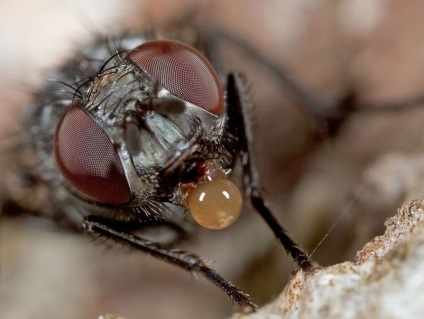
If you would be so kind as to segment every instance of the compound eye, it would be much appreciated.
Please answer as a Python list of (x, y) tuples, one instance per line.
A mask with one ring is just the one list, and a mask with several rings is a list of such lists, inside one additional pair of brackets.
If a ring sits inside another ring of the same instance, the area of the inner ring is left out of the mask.
[(218, 116), (222, 114), (223, 108), (223, 90), (218, 75), (207, 59), (198, 51), (190, 46), (180, 42), (168, 40), (160, 40), (145, 43), (128, 52), (127, 58), (134, 62), (142, 69), (156, 80), (161, 86), (169, 91), (176, 96), (182, 99), (192, 103)]
[(102, 204), (117, 205), (127, 203), (131, 198), (131, 192), (118, 154), (114, 146), (102, 128), (86, 113), (77, 104), (73, 104), (63, 115), (56, 128), (54, 140), (54, 149), (56, 162), (65, 179), (79, 192), (89, 198)]

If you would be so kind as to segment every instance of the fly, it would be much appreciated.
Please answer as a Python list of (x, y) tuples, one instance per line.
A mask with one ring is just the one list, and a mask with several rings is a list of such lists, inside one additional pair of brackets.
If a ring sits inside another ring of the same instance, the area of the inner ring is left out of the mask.
[[(261, 194), (260, 179), (252, 147), (253, 134), (249, 116), (250, 105), (243, 78), (238, 74), (219, 75), (202, 52), (206, 47), (202, 42), (184, 43), (176, 40), (151, 38), (146, 36), (125, 35), (115, 45), (112, 53), (110, 40), (100, 41), (81, 51), (55, 74), (55, 81), (48, 83), (35, 97), (26, 119), (29, 132), (23, 137), (32, 160), (23, 171), (22, 178), (32, 182), (36, 193), (48, 190), (48, 200), (28, 202), (27, 197), (11, 200), (8, 204), (32, 214), (50, 218), (60, 225), (77, 232), (113, 240), (190, 271), (199, 273), (223, 290), (243, 311), (252, 311), (257, 307), (250, 297), (209, 267), (199, 256), (172, 247), (174, 243), (189, 233), (194, 223), (210, 229), (222, 229), (234, 223), (241, 213), (242, 193), (229, 178), (235, 164), (242, 164), (244, 195), (263, 218), (298, 266), (304, 270), (312, 270), (313, 264), (306, 252), (289, 237), (270, 211)], [(157, 228), (166, 228), (172, 235), (165, 241), (146, 239), (143, 235)]]

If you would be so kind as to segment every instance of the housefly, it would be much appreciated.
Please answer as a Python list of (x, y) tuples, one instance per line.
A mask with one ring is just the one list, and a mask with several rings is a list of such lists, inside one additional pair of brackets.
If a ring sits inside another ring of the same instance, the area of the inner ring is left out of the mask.
[[(250, 105), (243, 78), (239, 75), (217, 72), (211, 42), (199, 35), (162, 37), (147, 33), (142, 35), (130, 35), (98, 41), (80, 51), (49, 78), (54, 79), (46, 84), (35, 96), (32, 104), (28, 106), (24, 123), (23, 148), (17, 152), (17, 173), (9, 184), (12, 190), (3, 212), (22, 212), (51, 219), (64, 228), (126, 245), (206, 277), (217, 285), (244, 309), (251, 310), (256, 306), (248, 296), (215, 272), (199, 257), (175, 248), (176, 243), (190, 233), (196, 224), (209, 228), (221, 228), (234, 221), (239, 213), (238, 192), (228, 177), (239, 163), (242, 168), (244, 192), (301, 268), (309, 269), (313, 266), (307, 254), (286, 235), (263, 201), (257, 165), (252, 147), (253, 135), (249, 114)], [(228, 203), (236, 203), (225, 216), (219, 216), (218, 200), (212, 200), (205, 207), (199, 197), (209, 193), (211, 187), (213, 194), (227, 192)], [(313, 114), (318, 119), (326, 119), (316, 127), (323, 128), (330, 135), (336, 135), (344, 117)], [(179, 51), (186, 53), (190, 58), (170, 59), (163, 53)], [(184, 71), (192, 72), (199, 80), (175, 81)], [(158, 73), (147, 52), (163, 61), (158, 64), (163, 69)], [(305, 105), (313, 104), (307, 96), (300, 94)], [(176, 64), (183, 69), (173, 72)], [(349, 98), (344, 106), (350, 107)], [(196, 87), (201, 82), (206, 85)]]
[[(47, 83), (35, 96), (27, 111), (23, 147), (19, 154), (20, 162), (19, 177), (30, 193), (20, 192), (5, 203), (5, 211), (19, 211), (48, 218), (65, 228), (97, 238), (104, 238), (146, 253), (167, 262), (202, 275), (220, 288), (244, 311), (252, 311), (257, 307), (247, 294), (222, 277), (197, 255), (175, 248), (173, 244), (187, 235), (195, 224), (211, 229), (224, 229), (236, 221), (241, 211), (243, 193), (250, 201), (300, 268), (310, 270), (313, 264), (306, 252), (289, 237), (268, 208), (261, 194), (260, 180), (252, 147), (253, 134), (249, 116), (250, 106), (243, 77), (235, 73), (219, 75), (206, 56), (212, 49), (200, 34), (182, 42), (180, 38), (172, 39), (148, 35), (134, 35), (128, 34), (115, 39), (103, 39), (83, 49), (51, 76), (54, 80)], [(243, 192), (229, 179), (232, 169), (240, 162), (243, 173)]]

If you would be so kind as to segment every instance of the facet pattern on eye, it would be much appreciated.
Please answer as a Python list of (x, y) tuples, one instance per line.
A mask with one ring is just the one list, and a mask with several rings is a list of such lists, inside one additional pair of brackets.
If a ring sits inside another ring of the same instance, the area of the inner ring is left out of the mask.
[(98, 124), (92, 119), (75, 103), (66, 112), (57, 126), (55, 140), (55, 157), (59, 168), (66, 180), (82, 194), (96, 201), (107, 204), (121, 204), (129, 201), (131, 196), (129, 188), (121, 162), (116, 150), (106, 134)]
[(216, 115), (221, 115), (223, 110), (223, 93), (220, 81), (214, 69), (203, 55), (192, 47), (176, 41), (165, 40), (167, 41), (154, 41), (148, 42), (137, 47), (128, 54), (127, 58), (133, 61), (146, 72), (157, 80), (159, 84), (176, 96), (203, 108), (203, 109)]

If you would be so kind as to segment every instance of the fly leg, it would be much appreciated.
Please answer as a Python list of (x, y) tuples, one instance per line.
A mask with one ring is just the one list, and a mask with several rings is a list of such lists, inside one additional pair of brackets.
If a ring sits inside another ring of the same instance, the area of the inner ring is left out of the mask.
[(239, 153), (241, 158), (243, 171), (243, 183), (246, 196), (249, 198), (254, 208), (262, 217), (282, 244), (287, 253), (291, 255), (297, 266), (306, 271), (312, 269), (313, 265), (312, 261), (304, 249), (291, 239), (284, 228), (280, 225), (266, 204), (261, 193), (261, 187), (260, 178), (253, 149), (253, 131), (249, 114), (251, 108), (242, 78), (237, 74), (229, 74), (227, 84), (227, 97), (228, 127), (231, 133), (235, 135), (238, 141)]
[(232, 300), (238, 304), (241, 310), (250, 312), (257, 308), (248, 295), (243, 292), (231, 283), (223, 278), (214, 270), (208, 267), (206, 262), (199, 257), (191, 253), (162, 244), (144, 239), (126, 232), (118, 230), (114, 227), (103, 222), (99, 222), (95, 218), (87, 217), (83, 223), (83, 227), (88, 234), (97, 237), (101, 237), (112, 240), (117, 243), (123, 244), (131, 247), (137, 250), (144, 252), (164, 261), (182, 268), (188, 271), (199, 273), (217, 286), (227, 294)]

